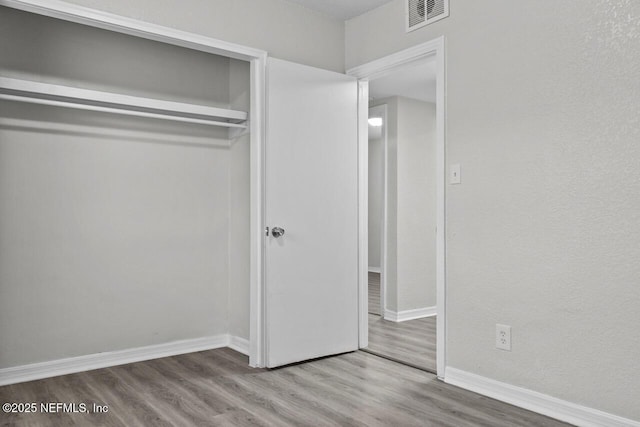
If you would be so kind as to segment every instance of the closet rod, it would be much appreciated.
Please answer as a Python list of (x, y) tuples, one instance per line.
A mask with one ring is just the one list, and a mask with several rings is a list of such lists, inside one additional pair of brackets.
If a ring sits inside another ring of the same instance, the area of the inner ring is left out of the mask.
[(245, 129), (247, 126), (243, 124), (192, 118), (186, 117), (139, 111), (116, 108), (74, 103), (73, 102), (53, 100), (37, 98), (33, 98), (25, 96), (5, 94), (0, 93), (0, 99), (12, 101), (31, 103), (59, 107), (63, 107), (77, 109), (126, 115), (149, 118), (153, 118), (174, 121), (206, 125)]
[(93, 111), (104, 112), (208, 125), (238, 128), (246, 128), (247, 113), (242, 111), (178, 102), (155, 99), (72, 87), (4, 77), (0, 77), (0, 99)]

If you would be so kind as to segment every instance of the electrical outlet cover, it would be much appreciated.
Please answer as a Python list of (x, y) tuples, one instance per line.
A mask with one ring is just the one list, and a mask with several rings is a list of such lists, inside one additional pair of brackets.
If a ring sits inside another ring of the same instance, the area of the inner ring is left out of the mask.
[(511, 327), (507, 325), (496, 324), (496, 348), (502, 350), (511, 351)]

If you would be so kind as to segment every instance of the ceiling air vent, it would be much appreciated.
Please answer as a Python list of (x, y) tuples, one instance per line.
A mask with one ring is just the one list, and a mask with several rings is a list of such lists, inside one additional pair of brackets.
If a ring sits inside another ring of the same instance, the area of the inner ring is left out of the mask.
[(449, 0), (405, 0), (407, 5), (406, 22), (407, 26), (405, 31), (409, 32), (446, 17), (449, 16)]

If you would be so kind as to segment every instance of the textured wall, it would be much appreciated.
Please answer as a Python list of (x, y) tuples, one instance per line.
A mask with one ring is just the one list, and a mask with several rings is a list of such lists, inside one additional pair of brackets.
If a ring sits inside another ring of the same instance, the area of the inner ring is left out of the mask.
[(344, 72), (344, 22), (284, 0), (123, 0), (68, 0), (68, 2), (108, 12), (248, 46), (265, 50), (273, 57), (340, 72)]
[[(463, 184), (447, 187), (448, 365), (454, 367), (640, 421), (637, 398), (640, 394), (640, 334), (636, 333), (640, 318), (640, 167), (640, 78), (640, 2), (625, 0), (604, 0), (451, 2), (451, 17), (411, 33), (404, 33), (403, 2), (398, 0), (346, 23), (346, 64), (351, 67), (445, 34), (447, 41), (447, 163), (461, 163)], [(513, 325), (513, 352), (494, 349), (495, 322)]]

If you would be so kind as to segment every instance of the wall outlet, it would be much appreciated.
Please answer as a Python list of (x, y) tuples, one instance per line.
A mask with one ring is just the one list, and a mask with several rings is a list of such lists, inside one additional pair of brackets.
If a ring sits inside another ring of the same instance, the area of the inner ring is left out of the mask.
[(511, 351), (511, 326), (499, 324), (496, 324), (496, 348), (508, 351)]

